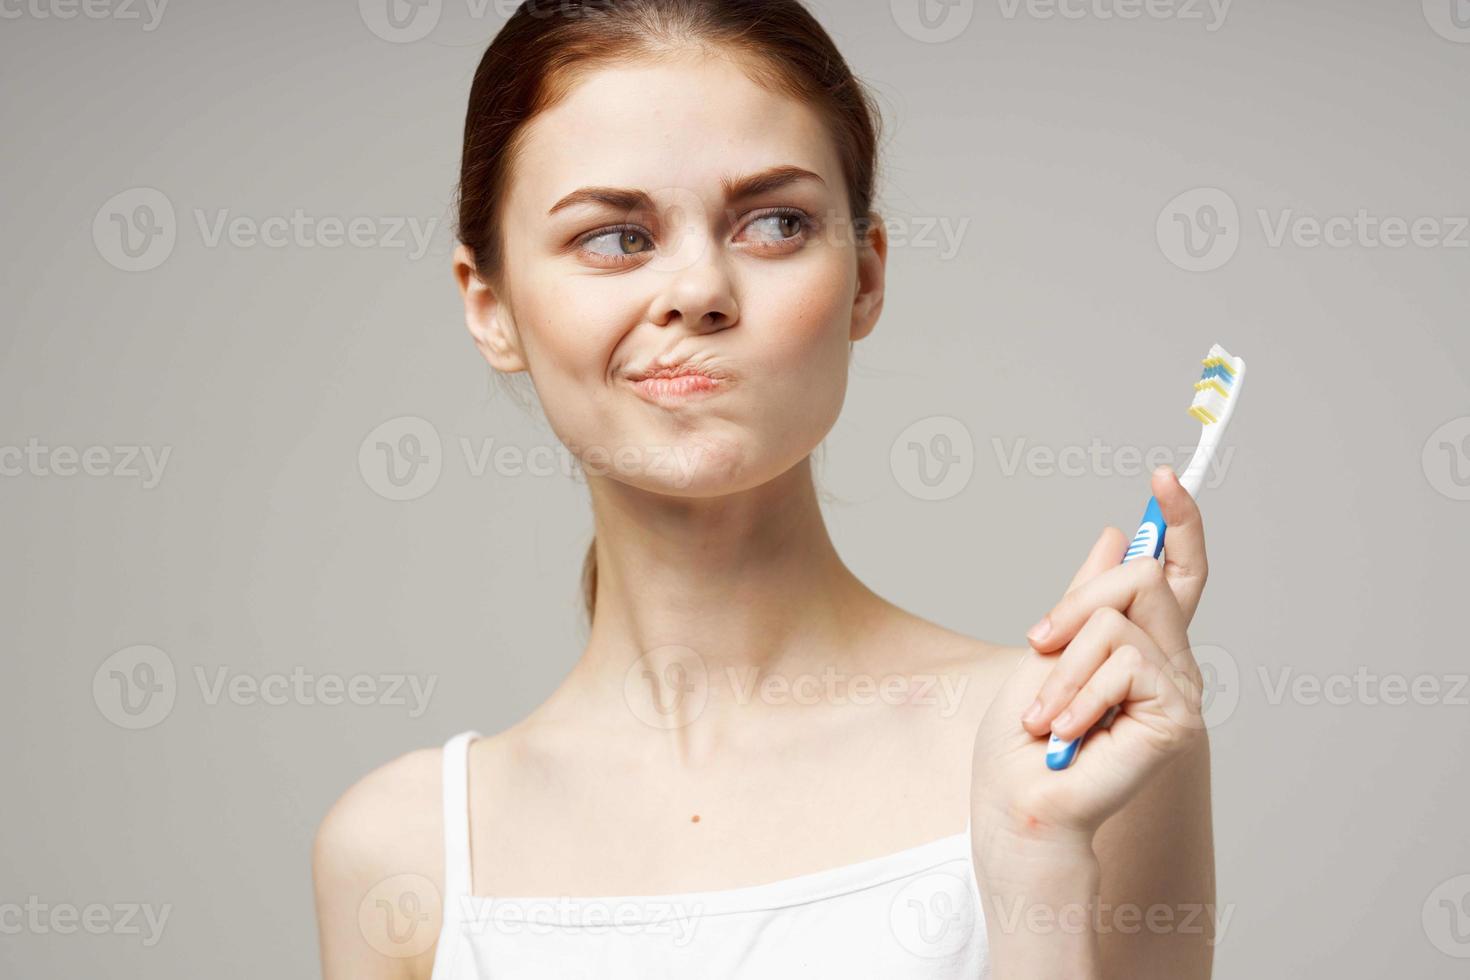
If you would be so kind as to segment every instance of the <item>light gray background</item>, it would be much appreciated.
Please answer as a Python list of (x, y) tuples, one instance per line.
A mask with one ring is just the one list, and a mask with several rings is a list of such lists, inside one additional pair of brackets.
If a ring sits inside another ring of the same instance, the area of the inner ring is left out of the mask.
[[(173, 0), (152, 28), (147, 7), (73, 9), (60, 0), (6, 1), (0, 27), (4, 231), (0, 244), (0, 444), (168, 450), (162, 481), (30, 467), (0, 478), (0, 609), (4, 616), (0, 903), (169, 905), (163, 939), (149, 949), (133, 934), (0, 933), (0, 973), (16, 977), (308, 977), (318, 970), (308, 863), (313, 828), (344, 787), (376, 764), (469, 727), (492, 732), (518, 719), (552, 689), (584, 642), (576, 578), (591, 528), (584, 487), (568, 477), (470, 471), (462, 448), (556, 446), (546, 426), (502, 395), (466, 336), (449, 271), (451, 201), (470, 75), (505, 12), (447, 0), (422, 39), (393, 38), (374, 3)], [(1192, 635), (1212, 655), (1219, 900), (1232, 915), (1217, 957), (1219, 977), (1463, 977), (1470, 957), (1470, 901), (1453, 923), (1449, 905), (1470, 893), (1466, 774), (1465, 616), (1470, 464), (1470, 418), (1470, 248), (1461, 247), (1270, 244), (1259, 215), (1465, 218), (1470, 36), (1437, 0), (1235, 0), (1221, 24), (1207, 5), (1122, 20), (1109, 0), (1073, 0), (1078, 19), (1000, 0), (956, 6), (948, 41), (917, 28), (910, 2), (824, 0), (813, 8), (882, 101), (888, 126), (880, 201), (894, 234), (885, 316), (859, 348), (846, 408), (822, 453), (819, 477), (838, 550), (874, 589), (926, 617), (985, 639), (1012, 642), (1049, 606), (1105, 522), (1131, 529), (1147, 498), (1146, 476), (1008, 467), (1007, 450), (1189, 445), (1198, 430), (1183, 412), (1197, 359), (1216, 340), (1251, 362), (1225, 482), (1204, 492), (1213, 576)], [(208, 702), (195, 669), (231, 676), (412, 674), (438, 684), (419, 718), (406, 705)], [(299, 209), (313, 220), (367, 217), (380, 235), (399, 217), (437, 223), (427, 255), (401, 247), (208, 244), (195, 213), (263, 220)], [(152, 728), (126, 730), (93, 678), (114, 653), (141, 643), (164, 650), (177, 671), (173, 709)], [(439, 481), (415, 500), (389, 501), (358, 449), (378, 425), (422, 417), (441, 438)], [(175, 211), (176, 242), (154, 269), (126, 272), (110, 213), (113, 196), (141, 187), (161, 191)], [(1168, 204), (1198, 187), (1225, 193), (1239, 210), (1204, 272), (1181, 269)], [(909, 451), (958, 431), (952, 482), (927, 501)], [(1342, 704), (1272, 690), (1284, 675), (1324, 683), (1365, 670)], [(1436, 703), (1382, 704), (1388, 674), (1441, 686)], [(958, 252), (919, 234), (924, 221), (963, 231)]]

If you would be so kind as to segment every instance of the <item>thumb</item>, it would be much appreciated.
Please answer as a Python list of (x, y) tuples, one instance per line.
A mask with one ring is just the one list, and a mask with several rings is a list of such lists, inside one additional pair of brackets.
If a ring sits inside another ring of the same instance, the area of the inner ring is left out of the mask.
[(1165, 577), (1188, 620), (1192, 617), (1200, 599), (1207, 578), (1208, 568), (1201, 514), (1195, 502), (1170, 468), (1162, 467), (1152, 475), (1152, 489), (1167, 528), (1165, 541), (1164, 566)]

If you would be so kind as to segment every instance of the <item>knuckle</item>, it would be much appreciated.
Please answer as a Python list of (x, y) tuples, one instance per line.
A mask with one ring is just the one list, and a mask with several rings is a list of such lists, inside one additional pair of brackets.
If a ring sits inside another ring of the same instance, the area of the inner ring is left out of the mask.
[(1121, 667), (1131, 672), (1138, 672), (1146, 662), (1142, 652), (1138, 647), (1131, 645), (1124, 645), (1115, 650), (1112, 657)]
[(1073, 672), (1067, 671), (1058, 674), (1047, 684), (1043, 694), (1042, 700), (1047, 703), (1054, 703), (1063, 708), (1082, 688), (1082, 682)]
[(1140, 567), (1138, 574), (1144, 588), (1157, 588), (1165, 585), (1165, 576), (1162, 564), (1154, 560), (1134, 562)]

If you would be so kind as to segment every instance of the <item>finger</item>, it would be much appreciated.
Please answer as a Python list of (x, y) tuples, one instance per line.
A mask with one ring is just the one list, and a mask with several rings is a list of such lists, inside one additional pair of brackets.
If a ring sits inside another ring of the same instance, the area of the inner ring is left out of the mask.
[(1073, 578), (1065, 591), (1070, 592), (1081, 584), (1092, 579), (1102, 572), (1121, 563), (1129, 542), (1127, 538), (1120, 529), (1109, 526), (1104, 529), (1092, 548), (1088, 556)]
[(1064, 741), (1070, 741), (1083, 735), (1111, 706), (1153, 698), (1157, 694), (1159, 673), (1139, 648), (1130, 644), (1123, 644), (1113, 651), (1051, 725), (1051, 732)]
[(1184, 613), (1186, 623), (1192, 620), (1207, 578), (1208, 568), (1201, 514), (1195, 501), (1182, 486), (1171, 468), (1166, 466), (1154, 471), (1151, 482), (1153, 491), (1166, 525), (1164, 564), (1165, 577)]
[(1162, 647), (1169, 651), (1177, 651), (1187, 646), (1186, 620), (1175, 596), (1165, 579), (1163, 568), (1154, 560), (1137, 560), (1112, 568), (1066, 594), (1027, 634), (1033, 648), (1043, 653), (1059, 649), (1070, 641), (1097, 608), (1108, 606), (1126, 614)]
[(1158, 666), (1163, 667), (1164, 658), (1144, 631), (1120, 612), (1110, 607), (1096, 609), (1059, 657), (1041, 686), (1035, 701), (1022, 717), (1022, 725), (1032, 736), (1043, 737), (1051, 730), (1052, 719), (1068, 706), (1117, 647), (1128, 643), (1156, 653)]

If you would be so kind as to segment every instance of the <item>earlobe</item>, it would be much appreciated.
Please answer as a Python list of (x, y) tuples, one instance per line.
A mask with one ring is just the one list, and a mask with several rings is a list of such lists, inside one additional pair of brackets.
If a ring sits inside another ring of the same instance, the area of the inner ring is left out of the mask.
[(459, 244), (454, 252), (453, 272), (464, 302), (466, 325), (476, 346), (493, 368), (504, 373), (514, 373), (526, 370), (527, 366), (514, 325), (509, 322), (508, 311), (495, 292), (478, 274), (472, 255), (467, 246)]

